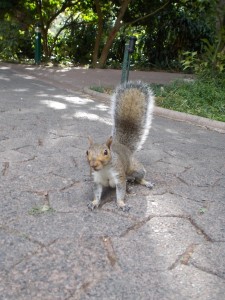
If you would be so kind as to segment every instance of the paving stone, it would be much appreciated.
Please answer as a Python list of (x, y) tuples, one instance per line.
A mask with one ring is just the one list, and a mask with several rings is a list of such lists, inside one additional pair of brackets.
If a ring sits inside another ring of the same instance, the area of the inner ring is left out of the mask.
[[(119, 82), (120, 78), (118, 70), (82, 70), (77, 73), (74, 69), (64, 69), (0, 64), (1, 75), (8, 80), (0, 80), (0, 216), (0, 293), (2, 299), (34, 300), (71, 299), (201, 299), (223, 299), (225, 294), (224, 275), (224, 259), (225, 225), (224, 221), (225, 173), (224, 151), (225, 145), (224, 134), (187, 123), (159, 117), (154, 118), (150, 135), (141, 151), (136, 154), (147, 170), (147, 178), (156, 184), (151, 190), (136, 184), (129, 184), (130, 191), (125, 198), (131, 208), (128, 214), (118, 210), (115, 201), (115, 190), (105, 189), (100, 207), (92, 212), (87, 207), (87, 203), (93, 199), (93, 185), (85, 155), (88, 145), (88, 134), (99, 142), (104, 142), (111, 134), (111, 118), (108, 111), (109, 101), (96, 99), (81, 92), (84, 85), (110, 81)], [(155, 82), (171, 78), (176, 75), (155, 73)], [(140, 78), (148, 78), (152, 72), (131, 74), (140, 74)]]

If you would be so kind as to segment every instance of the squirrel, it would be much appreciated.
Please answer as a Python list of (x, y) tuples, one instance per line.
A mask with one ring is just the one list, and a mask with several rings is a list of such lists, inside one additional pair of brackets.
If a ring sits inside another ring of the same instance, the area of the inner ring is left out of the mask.
[(140, 81), (135, 82), (129, 81), (119, 85), (116, 89), (112, 97), (112, 104), (111, 109), (113, 125), (112, 128), (112, 136), (103, 144), (94, 143), (91, 137), (88, 137), (89, 141), (89, 148), (86, 153), (88, 162), (91, 168), (94, 184), (94, 197), (93, 201), (88, 203), (88, 207), (92, 210), (98, 207), (100, 203), (103, 187), (109, 186), (116, 189), (116, 203), (118, 208), (127, 211), (131, 208), (124, 202), (126, 191), (126, 182), (128, 178), (132, 178), (139, 183), (149, 188), (153, 187), (152, 183), (145, 180), (145, 176), (146, 172), (144, 166), (134, 158), (134, 153), (141, 148), (147, 137), (151, 126), (154, 103), (154, 96), (152, 91), (147, 84)]

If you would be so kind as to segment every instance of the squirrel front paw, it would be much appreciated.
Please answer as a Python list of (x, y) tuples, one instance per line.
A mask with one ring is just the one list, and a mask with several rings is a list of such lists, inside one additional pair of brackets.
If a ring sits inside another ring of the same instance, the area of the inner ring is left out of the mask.
[(100, 203), (95, 200), (93, 200), (93, 201), (88, 203), (87, 206), (90, 210), (93, 210), (98, 207), (99, 204)]
[(89, 202), (87, 205), (87, 207), (91, 210), (93, 210), (96, 206), (92, 203), (94, 202)]
[(129, 211), (131, 207), (127, 205), (124, 206), (119, 208), (124, 212), (129, 212)]
[(130, 210), (130, 206), (128, 206), (128, 205), (123, 202), (125, 201), (117, 201), (117, 207), (120, 209), (124, 212), (128, 212)]

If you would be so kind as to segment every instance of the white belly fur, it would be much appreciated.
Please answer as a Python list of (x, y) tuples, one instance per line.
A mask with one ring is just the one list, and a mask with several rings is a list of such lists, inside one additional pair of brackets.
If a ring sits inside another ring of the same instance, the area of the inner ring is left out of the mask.
[(117, 176), (116, 172), (113, 171), (112, 168), (108, 168), (106, 167), (101, 170), (93, 172), (94, 182), (95, 182), (102, 185), (106, 187), (109, 186), (113, 188), (115, 188), (117, 180)]

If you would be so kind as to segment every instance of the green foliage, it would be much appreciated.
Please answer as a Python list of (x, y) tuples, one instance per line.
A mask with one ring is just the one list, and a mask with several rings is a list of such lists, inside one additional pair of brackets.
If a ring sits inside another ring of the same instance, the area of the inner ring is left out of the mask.
[(150, 20), (151, 25), (146, 28), (146, 38), (144, 51), (145, 57), (149, 52), (148, 56), (153, 65), (171, 69), (180, 69), (179, 60), (180, 53), (183, 51), (201, 51), (202, 45), (201, 39), (204, 38), (211, 39), (212, 32), (210, 27), (206, 23), (207, 10), (203, 11), (187, 5), (188, 9), (181, 2), (176, 5), (171, 4), (167, 9), (162, 11), (158, 16)]
[[(180, 62), (182, 54), (185, 51), (185, 67), (196, 71), (199, 57), (201, 61), (201, 68), (204, 68), (205, 59), (208, 55), (207, 64), (215, 65), (220, 71), (224, 69), (224, 56), (220, 46), (224, 43), (223, 34), (217, 37), (217, 46), (216, 53), (212, 47), (216, 42), (215, 21), (215, 8), (217, 4), (216, 0), (207, 1), (198, 0), (190, 1), (182, 0), (178, 1), (156, 0), (151, 0), (151, 6), (147, 0), (131, 1), (123, 19), (123, 25), (116, 37), (108, 55), (107, 66), (120, 69), (123, 58), (124, 46), (128, 36), (135, 35), (138, 39), (135, 51), (131, 57), (131, 66), (142, 69), (153, 68), (180, 70), (182, 66)], [(98, 16), (96, 7), (93, 0), (78, 1), (72, 0), (31, 1), (27, 0), (1, 0), (0, 5), (0, 59), (31, 59), (34, 55), (34, 27), (36, 22), (40, 22), (42, 33), (42, 43), (43, 57), (46, 61), (51, 60), (56, 63), (67, 62), (78, 64), (87, 64), (91, 65), (93, 52), (98, 30)], [(103, 17), (103, 29), (99, 49), (100, 55), (115, 23), (122, 1), (117, 0), (99, 1)]]
[[(213, 37), (213, 25), (211, 18), (212, 4), (207, 1), (181, 1), (177, 3), (170, 2), (164, 9), (155, 14), (153, 13), (162, 6), (164, 2), (155, 1), (151, 1), (151, 9), (149, 12), (149, 5), (144, 1), (138, 1), (132, 4), (132, 8), (126, 12), (125, 19), (128, 23), (131, 22), (130, 26), (122, 27), (114, 42), (114, 46), (109, 54), (108, 64), (114, 64), (122, 61), (125, 41), (128, 36), (134, 35), (138, 38), (135, 51), (131, 58), (134, 66), (139, 69), (154, 68), (181, 70), (182, 66), (180, 62), (181, 53), (185, 51), (202, 51), (203, 43), (202, 39), (207, 39), (211, 41)], [(140, 19), (137, 23), (132, 23), (138, 16), (147, 14), (152, 13), (152, 17)]]
[(181, 62), (185, 70), (193, 71), (195, 73), (202, 76), (209, 74), (212, 76), (216, 74), (225, 73), (225, 53), (223, 50), (219, 51), (219, 46), (220, 42), (218, 41), (212, 44), (206, 39), (203, 39), (204, 44), (202, 53), (200, 54), (196, 51), (192, 52), (188, 51), (183, 53), (184, 58)]
[(20, 37), (20, 33), (18, 24), (9, 22), (10, 21), (0, 21), (0, 58), (3, 59), (17, 59), (19, 55), (17, 55)]
[(31, 32), (24, 30), (22, 30), (19, 23), (17, 22), (13, 22), (5, 20), (1, 21), (0, 19), (0, 59), (4, 60), (17, 61), (22, 59), (23, 58), (27, 59), (32, 57), (33, 55), (33, 50), (32, 46), (33, 42), (34, 39), (32, 35), (32, 30)]
[(224, 76), (212, 77), (198, 78), (192, 81), (176, 81), (172, 84), (161, 87), (153, 85), (157, 98), (157, 104), (162, 107), (174, 110), (188, 113), (225, 122), (225, 80)]
[(91, 86), (90, 89), (97, 92), (102, 93), (106, 92), (105, 91), (104, 87), (100, 86)]

